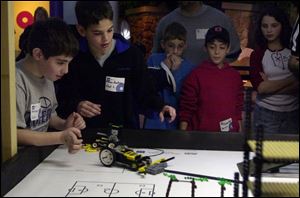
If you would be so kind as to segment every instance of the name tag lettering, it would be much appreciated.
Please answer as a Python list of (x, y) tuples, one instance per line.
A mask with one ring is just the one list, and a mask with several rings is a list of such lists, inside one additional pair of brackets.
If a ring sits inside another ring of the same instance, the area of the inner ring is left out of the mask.
[(39, 116), (39, 112), (41, 107), (41, 104), (39, 103), (35, 103), (37, 104), (31, 104), (31, 110), (30, 117), (31, 121), (33, 121), (38, 120)]
[(106, 76), (105, 89), (106, 91), (115, 92), (124, 92), (125, 82), (125, 78), (116, 77)]

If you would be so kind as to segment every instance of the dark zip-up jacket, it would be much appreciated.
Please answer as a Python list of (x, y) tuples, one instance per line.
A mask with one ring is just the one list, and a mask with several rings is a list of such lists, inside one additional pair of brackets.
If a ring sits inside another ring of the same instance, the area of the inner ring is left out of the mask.
[[(142, 53), (136, 46), (129, 44), (120, 34), (113, 34), (116, 41), (116, 45), (111, 55), (107, 58), (102, 68), (88, 49), (86, 39), (81, 44), (81, 50), (77, 56), (71, 61), (69, 68), (69, 73), (65, 75), (62, 79), (56, 82), (56, 89), (59, 106), (57, 110), (58, 114), (66, 118), (72, 111), (76, 111), (77, 106), (80, 101), (87, 100), (97, 104), (101, 104), (101, 115), (90, 118), (85, 118), (87, 127), (94, 128), (108, 128), (110, 123), (120, 125), (126, 128), (138, 128), (138, 113), (148, 111), (161, 111), (163, 105), (163, 101), (155, 91), (153, 81), (148, 74)], [(124, 92), (114, 92), (105, 90), (106, 81), (107, 77), (120, 78), (125, 79)]]

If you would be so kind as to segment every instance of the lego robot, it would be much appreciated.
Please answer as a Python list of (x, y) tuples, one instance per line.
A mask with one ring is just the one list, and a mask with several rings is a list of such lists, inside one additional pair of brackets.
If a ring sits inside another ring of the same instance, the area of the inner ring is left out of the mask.
[(112, 131), (113, 132), (109, 137), (107, 134), (98, 132), (97, 135), (98, 137), (92, 145), (100, 148), (99, 157), (100, 161), (104, 166), (109, 167), (116, 165), (122, 166), (131, 170), (146, 174), (147, 173), (155, 175), (164, 171), (167, 166), (167, 162), (175, 157), (167, 159), (162, 158), (154, 162), (152, 160), (149, 156), (144, 156), (135, 152), (134, 150), (125, 145), (121, 144), (117, 136), (118, 132)]

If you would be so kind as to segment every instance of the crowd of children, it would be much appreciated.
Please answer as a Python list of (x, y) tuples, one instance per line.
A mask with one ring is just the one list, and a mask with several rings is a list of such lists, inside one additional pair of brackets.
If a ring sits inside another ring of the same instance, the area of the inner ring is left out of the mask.
[[(17, 111), (18, 143), (24, 145), (38, 145), (67, 144), (70, 153), (74, 153), (81, 148), (81, 128), (107, 128), (111, 124), (119, 125), (125, 128), (140, 128), (140, 113), (145, 116), (143, 128), (148, 129), (190, 130), (220, 132), (242, 132), (242, 114), (244, 102), (243, 85), (239, 72), (230, 66), (228, 60), (240, 53), (239, 41), (229, 19), (225, 21), (207, 21), (203, 24), (187, 26), (181, 19), (176, 22), (166, 18), (159, 24), (159, 45), (163, 52), (151, 54), (146, 64), (141, 50), (114, 31), (112, 7), (108, 1), (77, 1), (75, 8), (77, 22), (77, 30), (81, 38), (78, 40), (62, 20), (52, 18), (34, 23), (27, 42), (26, 56), (16, 63)], [(288, 69), (288, 60), (291, 53), (289, 46), (291, 32), (287, 17), (283, 11), (276, 6), (263, 10), (257, 24), (256, 39), (258, 46), (251, 55), (250, 71), (253, 88), (258, 93), (255, 101), (254, 124), (263, 126), (266, 133), (299, 133), (299, 116), (298, 85), (298, 81)], [(222, 18), (223, 15), (214, 9), (201, 3), (195, 6), (181, 3), (181, 8), (174, 10), (173, 16), (180, 13), (188, 15), (187, 8), (192, 10), (198, 20), (205, 11)], [(196, 58), (192, 62), (185, 56), (187, 52), (200, 57), (201, 61), (195, 62)], [(195, 29), (196, 35), (191, 36), (191, 28)], [(198, 51), (190, 49), (196, 43)], [(46, 132), (51, 129), (59, 130), (54, 132)], [(191, 39), (197, 41), (190, 45)]]

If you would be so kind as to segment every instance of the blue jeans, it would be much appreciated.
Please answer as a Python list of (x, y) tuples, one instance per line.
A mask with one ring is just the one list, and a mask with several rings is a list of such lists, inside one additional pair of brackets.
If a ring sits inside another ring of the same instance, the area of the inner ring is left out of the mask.
[(253, 118), (254, 131), (256, 131), (256, 127), (254, 126), (262, 125), (264, 133), (283, 134), (298, 134), (299, 132), (299, 109), (294, 111), (288, 112), (280, 112), (274, 111), (255, 105), (254, 112), (254, 120)]

